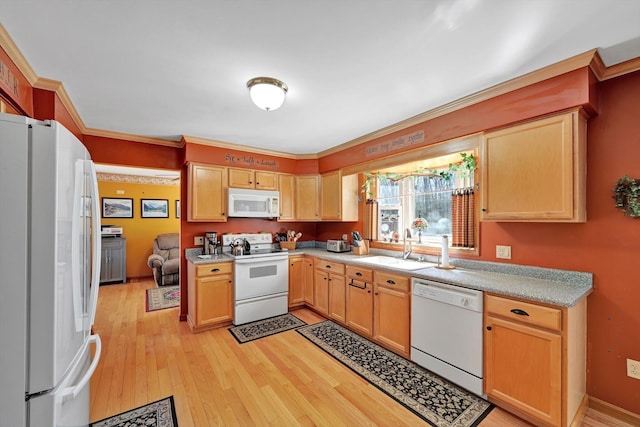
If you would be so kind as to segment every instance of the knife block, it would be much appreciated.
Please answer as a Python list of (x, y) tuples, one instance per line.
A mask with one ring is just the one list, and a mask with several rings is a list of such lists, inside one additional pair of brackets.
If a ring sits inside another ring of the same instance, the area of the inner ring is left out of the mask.
[(353, 252), (357, 255), (368, 255), (369, 253), (369, 241), (367, 240), (363, 240), (361, 241), (360, 242), (361, 246), (357, 247), (353, 247)]

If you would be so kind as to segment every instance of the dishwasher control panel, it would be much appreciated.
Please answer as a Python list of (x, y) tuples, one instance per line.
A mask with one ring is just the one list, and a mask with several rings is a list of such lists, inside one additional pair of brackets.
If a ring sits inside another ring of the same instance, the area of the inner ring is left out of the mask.
[(412, 281), (413, 285), (413, 295), (417, 297), (421, 297), (441, 302), (469, 310), (481, 312), (483, 308), (483, 295), (482, 291), (474, 290), (427, 280), (414, 278)]

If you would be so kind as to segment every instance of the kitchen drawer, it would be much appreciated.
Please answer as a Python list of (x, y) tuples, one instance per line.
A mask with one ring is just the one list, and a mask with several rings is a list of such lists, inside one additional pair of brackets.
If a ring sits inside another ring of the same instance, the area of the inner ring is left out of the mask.
[(496, 315), (516, 321), (552, 330), (560, 331), (562, 327), (562, 312), (560, 309), (529, 303), (492, 295), (486, 295), (485, 304), (485, 311), (489, 314)]
[(410, 277), (400, 276), (395, 274), (378, 271), (374, 271), (374, 280), (377, 285), (383, 286), (402, 291), (408, 292), (410, 288)]
[(233, 263), (229, 262), (224, 262), (222, 263), (215, 263), (196, 265), (196, 277), (201, 277), (213, 275), (227, 274), (231, 274), (233, 270)]
[(337, 274), (344, 275), (345, 273), (345, 264), (333, 262), (320, 259), (317, 259), (315, 265), (316, 269), (318, 269)]
[(355, 279), (367, 282), (373, 282), (373, 271), (369, 269), (354, 265), (346, 265), (346, 272), (347, 276)]

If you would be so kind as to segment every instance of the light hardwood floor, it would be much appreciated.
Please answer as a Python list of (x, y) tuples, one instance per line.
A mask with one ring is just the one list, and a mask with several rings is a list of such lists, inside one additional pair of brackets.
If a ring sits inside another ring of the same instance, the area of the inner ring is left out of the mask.
[[(145, 290), (155, 286), (152, 280), (101, 286), (94, 332), (100, 334), (104, 346), (101, 360), (91, 382), (91, 422), (173, 395), (180, 427), (293, 425), (316, 426), (415, 426), (428, 424), (325, 353), (296, 332), (290, 331), (240, 345), (225, 328), (194, 334), (189, 331), (186, 322), (178, 322), (178, 308), (145, 313)], [(531, 425), (496, 407), (482, 423), (481, 427), (527, 426)], [(588, 427), (629, 426), (590, 410), (583, 425)], [(310, 310), (302, 309), (294, 313), (309, 324), (324, 320)]]

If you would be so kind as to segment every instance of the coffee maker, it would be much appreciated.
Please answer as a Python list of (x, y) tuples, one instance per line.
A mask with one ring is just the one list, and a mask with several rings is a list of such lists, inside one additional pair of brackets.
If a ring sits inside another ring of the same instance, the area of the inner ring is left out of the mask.
[(218, 243), (217, 236), (217, 232), (206, 232), (204, 238), (204, 255), (217, 255), (217, 247)]

